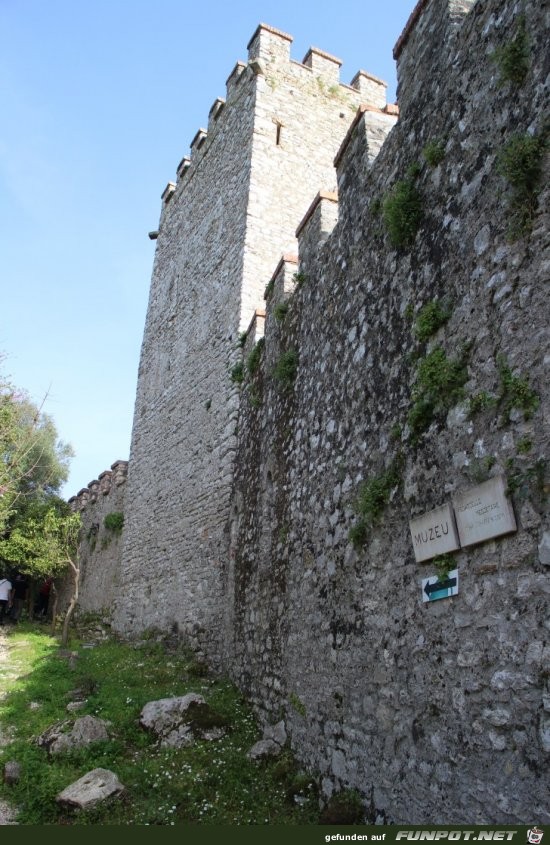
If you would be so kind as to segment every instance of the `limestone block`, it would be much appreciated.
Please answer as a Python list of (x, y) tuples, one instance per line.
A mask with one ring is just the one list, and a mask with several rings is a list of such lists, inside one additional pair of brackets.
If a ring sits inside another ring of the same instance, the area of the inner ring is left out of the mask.
[(108, 798), (121, 793), (125, 788), (116, 775), (108, 769), (97, 768), (89, 772), (73, 783), (56, 796), (56, 801), (60, 804), (67, 805), (81, 809), (89, 809)]
[(159, 737), (161, 747), (179, 748), (189, 746), (197, 739), (211, 741), (219, 739), (225, 735), (226, 729), (222, 719), (213, 713), (202, 696), (195, 693), (189, 693), (184, 696), (158, 700), (146, 704), (140, 716), (140, 724), (145, 728), (151, 731)]
[(38, 745), (46, 749), (50, 755), (62, 753), (73, 749), (85, 747), (95, 742), (109, 739), (107, 724), (104, 720), (88, 715), (76, 720), (71, 730), (66, 731), (69, 721), (57, 723), (46, 730), (38, 739)]

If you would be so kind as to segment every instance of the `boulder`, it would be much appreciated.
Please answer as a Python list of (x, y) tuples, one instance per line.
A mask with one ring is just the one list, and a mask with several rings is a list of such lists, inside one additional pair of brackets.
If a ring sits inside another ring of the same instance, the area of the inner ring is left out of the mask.
[(56, 796), (56, 801), (60, 804), (81, 809), (88, 809), (114, 795), (120, 794), (124, 790), (124, 786), (112, 771), (101, 768), (97, 768), (89, 772), (73, 783)]
[(38, 745), (46, 749), (51, 756), (74, 749), (85, 747), (95, 742), (109, 739), (105, 720), (87, 715), (76, 720), (71, 730), (67, 731), (66, 729), (70, 723), (66, 721), (57, 723), (46, 730), (38, 739)]
[(162, 699), (147, 703), (140, 714), (140, 725), (155, 734), (159, 738), (161, 747), (179, 748), (193, 744), (196, 739), (213, 740), (221, 738), (226, 732), (225, 721), (211, 710), (202, 696), (196, 693), (189, 693), (184, 696)]

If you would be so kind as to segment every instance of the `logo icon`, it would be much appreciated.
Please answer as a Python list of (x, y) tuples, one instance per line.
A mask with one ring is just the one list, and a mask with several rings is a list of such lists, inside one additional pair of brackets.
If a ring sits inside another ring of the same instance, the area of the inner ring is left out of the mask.
[(534, 826), (534, 827), (528, 830), (527, 833), (528, 842), (532, 845), (538, 845), (541, 841), (544, 834), (538, 827)]

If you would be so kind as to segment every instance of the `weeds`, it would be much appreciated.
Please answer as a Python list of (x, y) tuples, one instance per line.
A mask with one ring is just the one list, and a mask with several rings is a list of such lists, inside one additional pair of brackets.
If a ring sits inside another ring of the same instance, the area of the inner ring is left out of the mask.
[(424, 342), (434, 335), (439, 328), (447, 322), (451, 315), (450, 309), (443, 306), (438, 300), (434, 300), (425, 304), (419, 311), (414, 324), (413, 331), (419, 341)]
[(294, 383), (297, 374), (298, 362), (298, 357), (297, 352), (293, 349), (289, 349), (281, 355), (273, 371), (273, 375), (283, 389), (290, 389)]
[(422, 153), (427, 163), (432, 167), (436, 167), (443, 159), (445, 155), (445, 146), (441, 140), (432, 140), (426, 144), (422, 151)]
[(514, 375), (504, 356), (498, 356), (497, 363), (501, 386), (499, 401), (505, 421), (509, 421), (512, 408), (522, 411), (525, 421), (531, 418), (539, 405), (539, 398), (536, 392), (531, 388), (527, 379), (520, 375)]
[(469, 407), (470, 415), (474, 416), (479, 413), (494, 407), (497, 402), (496, 398), (492, 396), (485, 391), (480, 391), (480, 392), (469, 397)]
[(509, 201), (510, 223), (508, 232), (510, 240), (514, 240), (525, 235), (530, 231), (536, 208), (539, 185), (541, 179), (543, 158), (546, 147), (546, 138), (533, 136), (529, 134), (516, 134), (500, 149), (497, 159), (497, 169), (500, 175), (506, 179), (511, 189)]
[(327, 805), (320, 814), (320, 824), (329, 825), (360, 825), (365, 823), (365, 810), (361, 796), (354, 790), (343, 790), (331, 797)]
[(416, 171), (410, 169), (407, 178), (397, 182), (383, 200), (382, 207), (383, 220), (387, 230), (391, 245), (397, 248), (403, 248), (410, 247), (414, 242), (422, 217), (422, 199), (415, 183)]
[(277, 321), (280, 322), (284, 321), (289, 309), (289, 302), (279, 302), (275, 307), (273, 311), (274, 316)]
[(525, 17), (521, 14), (518, 18), (515, 38), (502, 46), (496, 48), (492, 56), (499, 69), (501, 85), (509, 82), (513, 85), (519, 87), (524, 83), (529, 69), (529, 41), (526, 29)]
[(231, 368), (230, 373), (230, 378), (233, 383), (239, 385), (243, 384), (244, 378), (244, 365), (242, 361), (239, 361)]
[(350, 529), (349, 537), (354, 546), (358, 549), (364, 546), (368, 538), (370, 530), (379, 519), (389, 502), (393, 491), (401, 483), (401, 459), (398, 455), (384, 472), (371, 478), (361, 486), (358, 497), (354, 505), (354, 509), (358, 517), (357, 523)]
[(122, 531), (124, 523), (124, 514), (121, 512), (111, 512), (105, 516), (104, 521), (104, 525), (106, 529), (114, 534), (120, 534)]
[(412, 394), (413, 404), (407, 416), (413, 442), (417, 441), (419, 437), (430, 425), (435, 418), (444, 414), (463, 397), (463, 387), (467, 379), (467, 367), (464, 358), (456, 359), (448, 359), (445, 352), (441, 347), (437, 347), (420, 361), (417, 372), (416, 381)]

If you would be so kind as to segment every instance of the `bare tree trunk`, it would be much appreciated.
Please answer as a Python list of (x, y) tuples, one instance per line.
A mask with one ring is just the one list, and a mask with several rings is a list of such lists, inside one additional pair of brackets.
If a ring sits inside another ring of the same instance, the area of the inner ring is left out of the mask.
[[(57, 617), (58, 593), (55, 584), (52, 579), (50, 592), (53, 597), (53, 604), (51, 608), (52, 618), (52, 622), (50, 632), (53, 637), (55, 632)], [(50, 606), (48, 602), (48, 610)]]
[(75, 565), (72, 560), (68, 562), (74, 575), (74, 587), (73, 591), (64, 621), (61, 642), (61, 646), (66, 646), (68, 641), (68, 631), (70, 622), (78, 600), (79, 590), (79, 586), (80, 568)]

